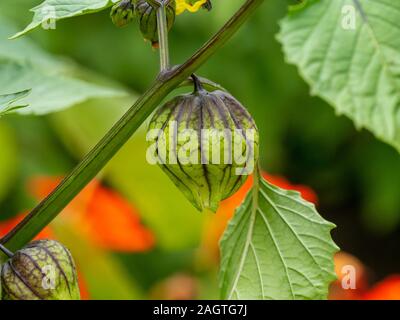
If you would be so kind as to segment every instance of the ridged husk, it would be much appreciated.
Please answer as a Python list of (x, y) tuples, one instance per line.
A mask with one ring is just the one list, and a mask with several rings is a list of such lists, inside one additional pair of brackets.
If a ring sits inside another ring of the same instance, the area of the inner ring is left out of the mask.
[(207, 10), (210, 11), (211, 11), (213, 7), (211, 1), (209, 0), (207, 0), (205, 4), (204, 3), (202, 7)]
[[(233, 140), (226, 136), (219, 137), (221, 163), (215, 164), (212, 160), (212, 149), (213, 141), (201, 139), (201, 129), (214, 129), (220, 132), (227, 128), (232, 134), (235, 129), (254, 129), (254, 139), (248, 138), (242, 140), (243, 156), (247, 151), (251, 162), (255, 164), (258, 158), (258, 131), (254, 120), (245, 108), (229, 93), (221, 91), (208, 92), (198, 86), (194, 93), (178, 96), (165, 104), (154, 114), (149, 126), (149, 130), (159, 130), (158, 136), (148, 136), (151, 145), (156, 146), (154, 156), (165, 163), (159, 163), (161, 167), (197, 209), (201, 210), (208, 208), (215, 212), (219, 206), (219, 202), (235, 193), (246, 180), (248, 175), (237, 175), (237, 171), (244, 166), (235, 162), (233, 154)], [(178, 141), (178, 149), (195, 141), (194, 148), (198, 147), (197, 158), (197, 164), (181, 163), (179, 156), (176, 164), (170, 163), (169, 158), (171, 153), (170, 146), (170, 137)], [(183, 137), (185, 129), (193, 129), (197, 134), (192, 137)], [(171, 126), (171, 121), (176, 121), (176, 131)], [(231, 163), (227, 162), (228, 156), (232, 159)], [(163, 155), (163, 150), (167, 151)]]
[[(1, 272), (1, 281), (4, 300), (79, 300), (80, 296), (75, 265), (69, 251), (57, 241), (49, 240), (39, 240), (31, 243), (22, 249), (16, 252), (3, 266)], [(52, 277), (54, 286), (48, 285), (48, 278), (45, 277)]]
[[(150, 4), (144, 0), (138, 0), (135, 5), (135, 11), (139, 24), (140, 30), (144, 38), (145, 39), (151, 42), (154, 47), (158, 46), (158, 35), (157, 14), (157, 10)], [(174, 0), (169, 3), (166, 9), (167, 25), (168, 31), (171, 29), (175, 21), (176, 12), (175, 14), (176, 4)]]
[(122, 0), (114, 5), (111, 10), (110, 16), (112, 21), (116, 26), (121, 28), (126, 26), (133, 21), (133, 20), (135, 16), (135, 9), (132, 0)]

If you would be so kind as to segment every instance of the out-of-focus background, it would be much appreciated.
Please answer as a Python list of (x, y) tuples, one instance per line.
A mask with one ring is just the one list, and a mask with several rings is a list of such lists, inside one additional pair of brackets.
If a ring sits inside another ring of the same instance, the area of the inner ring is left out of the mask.
[[(336, 116), (332, 107), (318, 98), (311, 97), (309, 89), (293, 66), (287, 65), (275, 36), (279, 29), (278, 21), (285, 15), (288, 6), (296, 1), (267, 1), (257, 13), (228, 44), (197, 73), (223, 85), (245, 105), (255, 118), (261, 133), (261, 161), (263, 169), (280, 186), (297, 188), (317, 203), (321, 215), (337, 225), (332, 236), (341, 249), (351, 254), (337, 257), (337, 265), (356, 262), (361, 264), (364, 290), (379, 283), (395, 283), (397, 289), (390, 288), (392, 297), (400, 297), (400, 286), (395, 274), (400, 273), (400, 255), (397, 248), (400, 238), (400, 156), (394, 149), (379, 141), (366, 131), (357, 131), (349, 119)], [(145, 125), (115, 157), (103, 171), (41, 236), (58, 239), (71, 249), (79, 269), (83, 297), (89, 299), (125, 299), (148, 298), (172, 299), (199, 298), (218, 298), (217, 270), (218, 266), (218, 239), (242, 194), (224, 203), (216, 216), (197, 213), (158, 167), (146, 164)], [(143, 91), (150, 85), (158, 70), (158, 54), (142, 38), (135, 23), (124, 29), (117, 29), (110, 21), (109, 10), (58, 22), (55, 30), (46, 31), (39, 29), (12, 44), (5, 39), (29, 23), (32, 17), (29, 9), (39, 4), (40, 0), (2, 0), (0, 4), (0, 55), (11, 47), (28, 43), (70, 67), (70, 73), (82, 79), (121, 88), (130, 94), (116, 98), (91, 99), (64, 110), (42, 116), (8, 115), (0, 119), (0, 232), (4, 234), (67, 174)], [(176, 64), (182, 62), (217, 30), (242, 2), (238, 0), (214, 0), (214, 11), (180, 15), (170, 35), (172, 62)], [(350, 298), (335, 291), (333, 298)]]

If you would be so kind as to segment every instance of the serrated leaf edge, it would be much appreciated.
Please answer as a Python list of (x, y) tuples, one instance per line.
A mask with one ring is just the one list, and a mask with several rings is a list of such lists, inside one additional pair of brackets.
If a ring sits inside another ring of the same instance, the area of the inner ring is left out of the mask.
[[(260, 178), (261, 182), (255, 183), (252, 190), (247, 194), (243, 202), (235, 211), (235, 215), (240, 211), (245, 209), (247, 198), (252, 195), (251, 207), (251, 224), (247, 231), (246, 241), (244, 245), (244, 249), (240, 259), (240, 264), (236, 274), (235, 279), (228, 295), (227, 299), (231, 299), (236, 289), (244, 263), (249, 249), (252, 245), (251, 236), (253, 232), (257, 212), (259, 211), (265, 221), (267, 219), (262, 212), (261, 213), (258, 207), (258, 199), (260, 191), (260, 183), (261, 183), (274, 192), (282, 196), (286, 196), (311, 210), (315, 211), (320, 221), (314, 221), (302, 216), (311, 222), (321, 224), (326, 226), (330, 241), (332, 260), (334, 256), (340, 249), (331, 238), (330, 232), (337, 226), (321, 217), (318, 213), (314, 204), (303, 199), (300, 192), (293, 190), (286, 190), (273, 185), (262, 178)], [(319, 292), (319, 296), (323, 296), (327, 297), (330, 283), (337, 279), (334, 269), (329, 270), (322, 268), (326, 275), (326, 277), (321, 277), (322, 281), (321, 288), (316, 288)], [(234, 225), (239, 225), (241, 221), (237, 222), (232, 218), (229, 222), (226, 231), (236, 227)], [(224, 243), (229, 239), (230, 234), (225, 232), (220, 241), (220, 248), (222, 248)], [(295, 299), (296, 295), (293, 291), (290, 283), (292, 297)], [(266, 297), (263, 288), (261, 279), (261, 285), (263, 297)], [(300, 241), (301, 244), (308, 252), (308, 248)], [(224, 274), (228, 271), (221, 268), (221, 272)], [(223, 279), (221, 279), (220, 286), (222, 289), (223, 285)], [(290, 229), (292, 227), (284, 220)], [(320, 265), (314, 259), (316, 265)], [(290, 281), (289, 276), (287, 276), (289, 283)], [(259, 271), (259, 266), (256, 267)], [(296, 214), (300, 214), (297, 211)], [(309, 254), (313, 257), (311, 253)]]

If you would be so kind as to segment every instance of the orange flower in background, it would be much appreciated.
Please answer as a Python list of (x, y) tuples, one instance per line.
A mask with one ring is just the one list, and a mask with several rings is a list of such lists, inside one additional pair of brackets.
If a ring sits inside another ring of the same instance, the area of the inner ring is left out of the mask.
[(151, 290), (150, 295), (151, 299), (158, 300), (190, 300), (197, 299), (199, 294), (199, 284), (197, 279), (193, 276), (188, 274), (183, 273), (179, 273), (171, 276), (155, 285)]
[[(337, 278), (337, 280), (331, 284), (329, 292), (329, 300), (356, 300), (360, 299), (362, 295), (368, 288), (367, 273), (366, 269), (362, 262), (351, 254), (342, 251), (335, 254), (334, 260), (335, 266), (335, 271)], [(347, 278), (344, 278), (349, 276), (348, 270), (345, 268), (349, 266), (354, 267), (354, 274), (355, 278), (354, 280), (355, 288), (343, 288), (342, 281), (347, 282)]]
[[(5, 235), (10, 231), (24, 218), (26, 214), (21, 214), (16, 216), (5, 221), (1, 221), (0, 224), (0, 236), (4, 236)], [(54, 239), (54, 235), (50, 227), (47, 227), (42, 230), (34, 240), (47, 239)]]
[(138, 212), (124, 199), (116, 193), (105, 188), (97, 188), (92, 195), (95, 201), (91, 201), (88, 206), (86, 213), (86, 218), (90, 223), (87, 230), (90, 237), (98, 246), (116, 251), (133, 252), (138, 252), (150, 250), (154, 245), (154, 237), (152, 233), (141, 225)]
[(365, 300), (400, 300), (400, 275), (391, 275), (378, 283), (361, 297)]
[[(244, 200), (247, 194), (250, 190), (253, 184), (253, 176), (250, 176), (242, 187), (232, 196), (222, 202), (218, 211), (209, 218), (205, 225), (202, 243), (200, 250), (202, 258), (207, 263), (218, 263), (219, 259), (219, 241), (229, 221), (232, 217), (236, 208), (238, 208)], [(311, 202), (317, 205), (318, 199), (316, 193), (309, 187), (301, 185), (294, 185), (284, 178), (278, 176), (270, 175), (264, 172), (261, 174), (267, 181), (281, 188), (289, 190), (294, 190), (300, 192), (302, 197), (306, 200)]]
[[(116, 192), (102, 186), (98, 180), (93, 180), (63, 211), (60, 216), (61, 223), (68, 223), (75, 230), (92, 244), (102, 249), (121, 252), (141, 252), (151, 250), (154, 246), (155, 242), (153, 234), (141, 224), (138, 212), (133, 206)], [(45, 197), (58, 185), (61, 180), (60, 178), (39, 177), (30, 181), (29, 186), (29, 190), (32, 195), (39, 200)], [(4, 236), (22, 220), (26, 214), (21, 214), (6, 221), (0, 222), (0, 236)], [(89, 291), (84, 276), (79, 271), (79, 265), (77, 265), (79, 285), (82, 300), (89, 300)], [(34, 239), (55, 239), (57, 235), (54, 227), (50, 224)]]
[(290, 190), (299, 191), (302, 197), (302, 198), (316, 205), (318, 204), (318, 199), (317, 195), (310, 187), (303, 185), (293, 184), (290, 182), (285, 178), (279, 176), (271, 175), (268, 174), (264, 172), (263, 171), (262, 175), (268, 182), (283, 189)]
[(89, 292), (88, 287), (84, 278), (84, 277), (79, 270), (80, 269), (77, 269), (78, 277), (78, 283), (80, 294), (81, 300), (90, 300), (90, 296)]
[[(367, 269), (361, 261), (352, 255), (342, 251), (335, 254), (335, 271), (339, 279), (331, 284), (329, 292), (329, 299), (332, 300), (400, 300), (400, 275), (393, 275), (389, 276), (377, 283), (372, 287), (369, 286), (368, 280)], [(342, 285), (342, 281), (347, 281), (344, 277), (348, 277), (349, 273), (343, 271), (345, 266), (350, 266), (354, 268), (354, 274), (355, 278), (354, 280), (355, 288), (346, 288)]]
[[(73, 224), (76, 229), (94, 244), (103, 249), (121, 252), (141, 252), (153, 249), (155, 242), (153, 234), (141, 224), (138, 211), (127, 201), (117, 193), (109, 189), (104, 187), (95, 179), (72, 201), (62, 213), (63, 219), (66, 219)], [(56, 178), (41, 177), (32, 180), (29, 186), (32, 194), (39, 199), (46, 197), (59, 183), (62, 179)]]
[[(67, 207), (63, 210), (62, 215), (64, 219), (68, 219), (68, 221), (73, 221), (81, 218), (83, 212), (85, 212), (87, 208), (90, 201), (93, 200), (93, 194), (94, 190), (100, 186), (100, 182), (97, 180), (92, 180), (74, 199), (73, 201), (69, 203)], [(34, 197), (38, 201), (40, 201), (49, 195), (59, 184), (63, 179), (59, 177), (48, 177), (42, 176), (40, 177), (35, 177), (30, 179), (28, 183), (28, 193)]]
[[(315, 204), (319, 203), (316, 193), (310, 188), (306, 186), (302, 185), (295, 185), (291, 184), (288, 180), (282, 177), (278, 176), (270, 175), (264, 172), (263, 171), (262, 175), (267, 181), (274, 185), (287, 190), (294, 190), (300, 192), (302, 197), (306, 200)], [(231, 218), (236, 208), (244, 201), (245, 197), (250, 190), (253, 184), (253, 176), (249, 176), (245, 183), (234, 195), (222, 202), (219, 211), (226, 211)]]

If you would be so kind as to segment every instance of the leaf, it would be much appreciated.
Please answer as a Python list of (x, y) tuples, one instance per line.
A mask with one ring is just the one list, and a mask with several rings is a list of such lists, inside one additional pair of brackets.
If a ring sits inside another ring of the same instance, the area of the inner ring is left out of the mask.
[[(357, 127), (369, 129), (379, 138), (400, 150), (400, 24), (400, 2), (389, 0), (312, 0), (294, 9), (281, 23), (281, 30), (278, 38), (282, 44), (288, 62), (297, 65), (302, 76), (312, 88), (312, 93), (321, 97), (333, 105), (338, 114), (344, 114), (354, 121)], [(351, 21), (356, 22), (353, 29)]]
[[(27, 97), (21, 100), (21, 103), (30, 105), (29, 107), (15, 111), (19, 113), (26, 114), (30, 113), (39, 115), (62, 110), (84, 101), (94, 98), (107, 98), (124, 96), (128, 93), (122, 89), (117, 85), (112, 84), (112, 86), (90, 83), (87, 79), (97, 79), (82, 68), (77, 66), (73, 62), (61, 59), (46, 52), (27, 38), (16, 41), (12, 41), (6, 40), (6, 35), (15, 30), (6, 18), (0, 17), (0, 94), (4, 94), (23, 90), (27, 88), (32, 88), (31, 94)], [(85, 80), (79, 79), (77, 75), (85, 77)]]
[(336, 278), (334, 272), (333, 255), (338, 249), (330, 237), (330, 232), (335, 226), (319, 216), (313, 204), (303, 200), (298, 192), (289, 191), (276, 187), (261, 179), (247, 196), (242, 206), (238, 208), (221, 241), (221, 258), (220, 285), (223, 299), (326, 299), (329, 284)]
[(72, 78), (65, 75), (55, 75), (49, 74), (44, 70), (25, 64), (21, 64), (0, 60), (0, 93), (5, 92), (16, 92), (25, 89), (31, 85), (32, 90), (29, 96), (19, 100), (22, 105), (29, 105), (29, 107), (16, 110), (20, 113), (27, 114), (44, 114), (61, 110), (94, 97), (103, 98), (107, 98), (126, 94), (122, 91), (100, 86), (77, 79)]
[(28, 63), (41, 68), (45, 68), (52, 71), (53, 74), (66, 69), (66, 67), (71, 68), (71, 65), (51, 54), (45, 51), (37, 45), (34, 41), (27, 37), (23, 39), (19, 39), (18, 41), (11, 41), (7, 40), (8, 36), (17, 30), (13, 24), (14, 23), (0, 14), (0, 58), (20, 63)]
[(45, 27), (51, 23), (55, 23), (60, 20), (64, 19), (97, 12), (109, 7), (119, 0), (46, 0), (39, 5), (31, 9), (34, 14), (32, 22), (22, 31), (17, 33), (9, 39), (15, 39), (31, 31), (41, 25)]
[(22, 104), (17, 105), (13, 104), (15, 103), (19, 100), (28, 96), (31, 90), (24, 90), (16, 93), (0, 95), (0, 117), (5, 114), (17, 109), (18, 109), (22, 108), (27, 106)]

